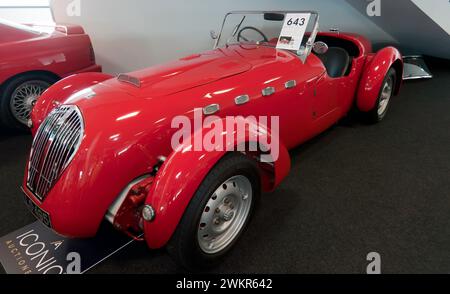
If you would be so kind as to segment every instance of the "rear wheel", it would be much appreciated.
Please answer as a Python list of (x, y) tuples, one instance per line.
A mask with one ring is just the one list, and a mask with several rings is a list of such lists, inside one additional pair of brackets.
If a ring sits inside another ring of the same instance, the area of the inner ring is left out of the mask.
[(0, 106), (0, 120), (3, 126), (12, 129), (26, 129), (27, 124), (32, 108), (37, 100), (44, 91), (58, 80), (50, 75), (32, 73), (23, 75), (12, 80), (5, 84), (1, 95)]
[(182, 266), (191, 270), (197, 270), (217, 265), (231, 249), (238, 240), (248, 223), (260, 194), (260, 179), (256, 163), (243, 154), (232, 153), (227, 155), (215, 166), (202, 183), (194, 196), (167, 247), (170, 255)]
[(378, 123), (384, 119), (388, 111), (390, 105), (391, 99), (393, 95), (397, 77), (395, 69), (391, 68), (388, 72), (384, 80), (377, 100), (374, 108), (370, 112), (366, 113), (366, 117), (369, 123)]

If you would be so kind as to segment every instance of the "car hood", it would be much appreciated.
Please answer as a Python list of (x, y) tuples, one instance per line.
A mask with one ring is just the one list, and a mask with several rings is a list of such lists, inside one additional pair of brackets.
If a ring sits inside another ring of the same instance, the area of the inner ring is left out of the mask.
[(116, 88), (120, 88), (134, 96), (151, 98), (169, 95), (207, 84), (229, 77), (249, 71), (253, 66), (241, 58), (231, 57), (221, 50), (215, 50), (199, 54), (192, 55), (166, 64), (154, 66), (147, 69), (130, 73), (122, 76), (126, 79), (133, 79), (136, 85), (118, 80), (112, 80), (105, 82), (105, 86), (113, 86)]
[[(312, 56), (307, 64), (302, 63), (294, 54), (273, 48), (256, 46), (243, 48), (239, 46), (231, 46), (186, 57), (173, 62), (126, 74), (125, 79), (113, 78), (94, 83), (87, 87), (74, 90), (70, 84), (59, 91), (50, 95), (61, 98), (44, 99), (32, 110), (39, 125), (55, 105), (68, 104), (77, 105), (84, 114), (93, 112), (95, 124), (109, 125), (109, 121), (137, 112), (143, 119), (142, 123), (147, 123), (150, 117), (160, 120), (163, 116), (167, 118), (188, 113), (194, 108), (205, 107), (214, 103), (226, 105), (245, 90), (261, 87), (261, 89), (280, 79), (290, 80), (292, 71), (302, 72), (302, 76), (298, 77), (297, 81), (306, 80), (317, 76), (324, 72), (325, 68), (317, 57)], [(103, 119), (97, 120), (100, 113)], [(38, 112), (40, 118), (36, 118)]]

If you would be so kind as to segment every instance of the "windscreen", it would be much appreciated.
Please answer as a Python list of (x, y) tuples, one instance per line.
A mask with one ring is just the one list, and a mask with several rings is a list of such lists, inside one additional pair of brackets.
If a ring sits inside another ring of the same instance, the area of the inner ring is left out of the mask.
[(318, 29), (318, 14), (314, 12), (237, 12), (228, 14), (225, 18), (219, 39), (217, 40), (216, 47), (220, 47), (235, 44), (255, 44), (263, 46), (270, 46), (292, 51), (299, 54), (309, 53), (307, 51), (308, 41), (313, 41), (310, 37), (314, 39)]

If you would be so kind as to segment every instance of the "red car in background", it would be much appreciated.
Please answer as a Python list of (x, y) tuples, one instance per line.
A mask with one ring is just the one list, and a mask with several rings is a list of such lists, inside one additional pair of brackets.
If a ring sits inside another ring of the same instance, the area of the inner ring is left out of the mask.
[(0, 19), (0, 123), (4, 128), (13, 129), (25, 128), (28, 122), (31, 109), (39, 96), (51, 85), (60, 79), (76, 73), (87, 72), (101, 72), (101, 66), (96, 64), (94, 51), (89, 37), (79, 25), (55, 26), (52, 32), (46, 33), (27, 25), (21, 25)]

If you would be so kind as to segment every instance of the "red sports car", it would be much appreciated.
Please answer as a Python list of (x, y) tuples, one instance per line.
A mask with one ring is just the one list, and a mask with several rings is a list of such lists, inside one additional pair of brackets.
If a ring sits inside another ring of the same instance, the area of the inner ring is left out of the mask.
[[(40, 220), (60, 234), (77, 238), (94, 236), (103, 220), (109, 221), (119, 230), (139, 240), (145, 240), (150, 248), (167, 247), (172, 256), (183, 266), (193, 268), (215, 264), (233, 247), (246, 226), (261, 192), (274, 190), (289, 172), (290, 160), (288, 151), (330, 127), (356, 107), (372, 122), (381, 121), (386, 115), (391, 97), (399, 92), (403, 67), (402, 57), (397, 49), (389, 46), (374, 54), (369, 40), (359, 35), (336, 32), (318, 32), (318, 14), (314, 12), (234, 12), (226, 16), (221, 33), (217, 36), (214, 50), (192, 55), (170, 63), (115, 77), (98, 73), (79, 74), (58, 82), (42, 95), (32, 112), (32, 130), (34, 139), (23, 184), (27, 204)], [(233, 119), (242, 118), (243, 128), (229, 124)], [(270, 126), (250, 118), (270, 119)], [(191, 125), (186, 133), (179, 129), (180, 125)]]
[(96, 65), (94, 52), (89, 37), (80, 26), (73, 25), (63, 26), (56, 26), (54, 32), (46, 33), (29, 26), (16, 24), (0, 19), (0, 123), (5, 127), (12, 129), (23, 128), (27, 125), (31, 109), (38, 97), (51, 85), (60, 79), (76, 73), (87, 72), (101, 72), (101, 67)]

